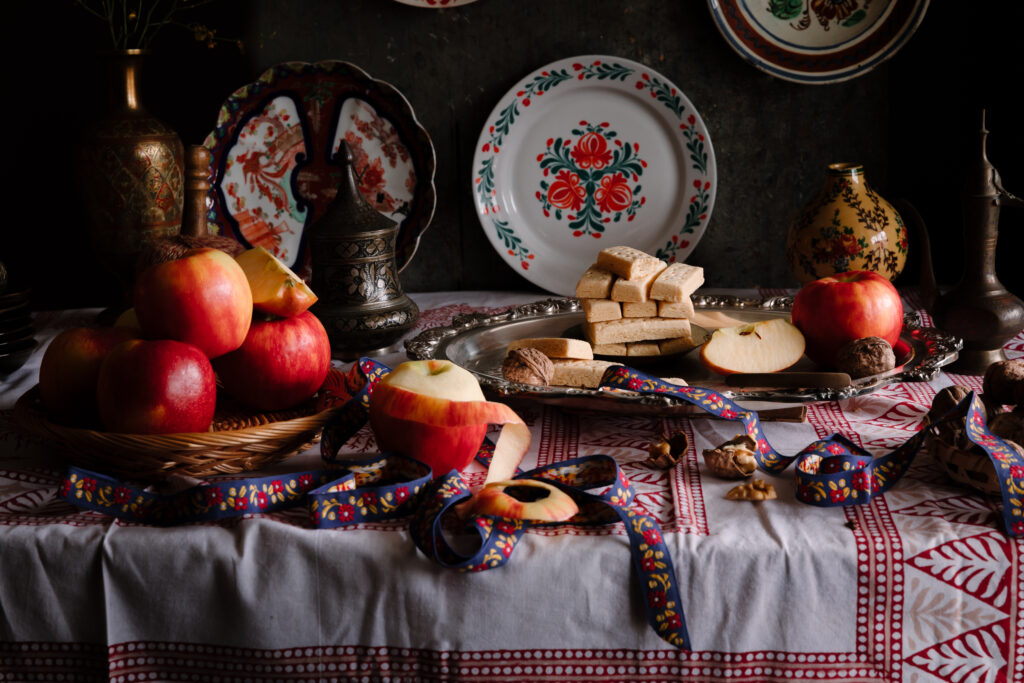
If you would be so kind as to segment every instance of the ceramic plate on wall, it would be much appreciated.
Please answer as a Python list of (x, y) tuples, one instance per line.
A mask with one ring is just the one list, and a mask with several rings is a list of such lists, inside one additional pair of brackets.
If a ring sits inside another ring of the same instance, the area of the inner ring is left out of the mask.
[(719, 30), (732, 48), (757, 68), (779, 78), (796, 82), (821, 84), (839, 82), (864, 74), (893, 56), (916, 31), (928, 7), (928, 0), (708, 0), (709, 8)]
[(412, 6), (438, 9), (450, 7), (455, 7), (472, 3), (477, 0), (396, 0), (401, 3)]
[(290, 62), (271, 67), (257, 81), (234, 92), (220, 110), (216, 128), (207, 138), (204, 145), (211, 151), (209, 221), (248, 247), (262, 245), (299, 272), (309, 268), (303, 233), (333, 201), (340, 181), (342, 165), (332, 160), (344, 139), (353, 151), (361, 193), (376, 209), (399, 224), (395, 257), (399, 270), (408, 265), (433, 215), (436, 199), (434, 184), (435, 155), (432, 143), (404, 96), (390, 84), (370, 78), (364, 71), (347, 62), (327, 61), (316, 63)]
[(472, 168), (475, 203), (480, 223), (495, 249), (517, 272), (549, 292), (571, 296), (580, 275), (592, 264), (601, 248), (627, 244), (670, 261), (682, 261), (692, 251), (707, 227), (717, 188), (715, 159), (710, 137), (702, 119), (681, 90), (659, 73), (637, 62), (609, 56), (580, 56), (554, 62), (530, 74), (507, 93), (489, 115), (478, 140)]

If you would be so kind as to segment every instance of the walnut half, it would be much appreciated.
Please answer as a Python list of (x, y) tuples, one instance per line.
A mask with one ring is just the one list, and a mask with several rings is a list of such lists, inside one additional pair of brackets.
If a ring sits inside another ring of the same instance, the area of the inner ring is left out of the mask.
[(745, 500), (756, 501), (776, 499), (777, 495), (773, 486), (769, 483), (759, 479), (753, 479), (751, 481), (735, 486), (726, 494), (726, 498), (732, 500)]
[(737, 479), (751, 476), (756, 469), (757, 465), (755, 454), (756, 443), (752, 437), (746, 434), (741, 434), (713, 449), (704, 449), (703, 454), (707, 468), (714, 474), (725, 479)]

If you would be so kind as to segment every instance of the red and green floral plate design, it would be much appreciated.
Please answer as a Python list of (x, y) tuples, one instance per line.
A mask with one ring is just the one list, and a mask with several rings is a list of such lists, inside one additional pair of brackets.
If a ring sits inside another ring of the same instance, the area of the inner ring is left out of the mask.
[(352, 150), (361, 194), (376, 209), (399, 224), (394, 254), (400, 271), (411, 261), (420, 237), (431, 222), (436, 202), (434, 182), (435, 154), (430, 137), (417, 120), (409, 102), (393, 85), (374, 79), (352, 63), (325, 60), (317, 63), (286, 62), (267, 69), (256, 81), (235, 91), (220, 109), (216, 127), (204, 143), (211, 153), (208, 223), (248, 247), (263, 246), (302, 275), (308, 274), (309, 258), (303, 232), (321, 216), (333, 200), (341, 183), (342, 163), (334, 159), (343, 139)]
[(555, 294), (572, 295), (578, 276), (592, 264), (601, 249), (619, 244), (636, 247), (670, 262), (685, 260), (707, 228), (717, 188), (715, 158), (707, 128), (692, 104), (675, 85), (659, 73), (635, 61), (609, 56), (580, 56), (557, 61), (530, 74), (507, 93), (490, 114), (478, 140), (473, 165), (473, 189), (479, 221), (492, 244), (505, 261), (529, 281)]
[(753, 66), (778, 78), (799, 83), (824, 84), (844, 81), (866, 73), (893, 56), (914, 34), (928, 8), (929, 0), (757, 0), (708, 0), (709, 9), (720, 32), (732, 48)]

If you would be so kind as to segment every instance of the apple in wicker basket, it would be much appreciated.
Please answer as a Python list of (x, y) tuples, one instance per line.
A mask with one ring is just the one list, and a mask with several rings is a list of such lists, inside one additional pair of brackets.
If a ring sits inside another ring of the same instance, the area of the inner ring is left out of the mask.
[(231, 256), (217, 249), (203, 248), (188, 251), (182, 258), (150, 266), (138, 277), (134, 294), (134, 308), (141, 329), (150, 339), (171, 339), (195, 345), (212, 358), (238, 348), (245, 339), (252, 319), (253, 297), (245, 272)]
[(216, 403), (216, 378), (209, 360), (201, 349), (193, 345), (172, 340), (143, 340), (135, 339), (121, 343), (109, 352), (100, 367), (96, 390), (96, 396), (100, 417), (104, 427), (109, 431), (136, 434), (154, 434), (208, 431), (213, 419)]
[(888, 279), (872, 271), (848, 271), (816, 280), (804, 285), (795, 296), (792, 307), (791, 320), (803, 334), (806, 341), (806, 355), (817, 363), (835, 368), (838, 351), (847, 343), (864, 337), (880, 337), (893, 346), (897, 343), (903, 327), (903, 307), (899, 293)]
[(265, 319), (258, 317), (253, 321), (243, 342), (239, 348), (212, 360), (225, 392), (246, 406), (264, 411), (282, 410), (296, 406), (312, 396), (322, 385), (330, 368), (331, 359), (329, 338), (321, 322), (308, 310), (292, 317)]
[(39, 390), (42, 403), (50, 419), (69, 426), (93, 426), (98, 420), (96, 401), (97, 382), (102, 361), (115, 346), (138, 336), (137, 332), (127, 328), (77, 327), (62, 331), (48, 345), (41, 361), (39, 373)]

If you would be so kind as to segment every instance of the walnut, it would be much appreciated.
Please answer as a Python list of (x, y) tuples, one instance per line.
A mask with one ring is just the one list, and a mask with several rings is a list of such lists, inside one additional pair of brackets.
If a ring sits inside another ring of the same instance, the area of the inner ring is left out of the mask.
[(550, 358), (535, 348), (521, 348), (509, 351), (502, 364), (502, 374), (506, 380), (526, 384), (544, 386), (550, 384), (554, 371), (554, 366)]
[(755, 454), (756, 443), (752, 437), (746, 434), (741, 434), (713, 449), (704, 449), (703, 454), (706, 465), (713, 474), (726, 479), (737, 479), (751, 476), (756, 469), (757, 465)]
[(994, 362), (986, 370), (983, 382), (983, 395), (995, 405), (1017, 405), (1024, 396), (1024, 358)]
[(857, 339), (847, 343), (839, 350), (836, 361), (837, 369), (848, 374), (854, 379), (892, 370), (895, 366), (895, 357), (892, 347), (886, 340), (879, 337), (872, 336)]
[(1024, 417), (1015, 412), (1003, 412), (995, 415), (987, 424), (990, 431), (997, 436), (1006, 440), (1014, 442), (1018, 444), (1024, 443)]
[(732, 500), (745, 500), (756, 501), (776, 499), (777, 495), (773, 486), (769, 483), (759, 479), (754, 479), (748, 482), (735, 486), (726, 494), (726, 498)]
[(689, 447), (689, 440), (685, 432), (678, 432), (669, 438), (663, 438), (650, 444), (648, 449), (649, 457), (643, 463), (650, 467), (661, 469), (668, 469), (675, 466)]

